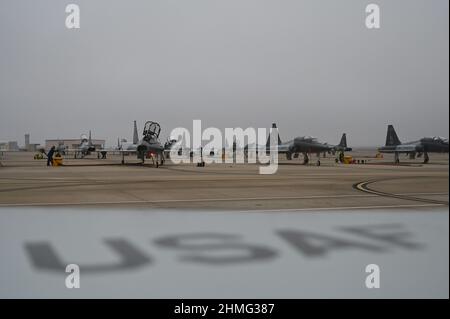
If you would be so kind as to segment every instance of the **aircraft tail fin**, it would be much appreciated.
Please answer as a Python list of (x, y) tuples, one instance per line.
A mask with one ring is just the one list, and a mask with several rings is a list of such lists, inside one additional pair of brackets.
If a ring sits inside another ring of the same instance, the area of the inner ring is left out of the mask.
[(92, 145), (91, 130), (89, 130), (89, 140), (88, 141), (89, 145)]
[(136, 121), (134, 121), (133, 139), (133, 144), (138, 144), (138, 134)]
[(394, 125), (388, 125), (386, 140), (386, 146), (393, 146), (400, 145), (401, 143), (397, 135), (393, 126)]
[(339, 146), (343, 148), (347, 148), (347, 142), (346, 133), (343, 133), (343, 134), (340, 141)]
[[(271, 134), (270, 132), (266, 143), (267, 148), (268, 147), (270, 147)], [(280, 137), (278, 134), (278, 145), (282, 144), (282, 142)], [(276, 123), (273, 123), (272, 125), (272, 129), (276, 129), (277, 127)]]

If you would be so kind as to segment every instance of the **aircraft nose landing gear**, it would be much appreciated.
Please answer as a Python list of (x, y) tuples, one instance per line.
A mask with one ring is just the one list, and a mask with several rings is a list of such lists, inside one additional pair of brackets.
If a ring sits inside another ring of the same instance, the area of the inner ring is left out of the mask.
[(150, 153), (150, 156), (149, 156), (152, 160), (152, 164), (157, 168), (158, 168), (164, 164), (164, 159), (163, 155), (158, 153), (154, 154), (155, 153)]

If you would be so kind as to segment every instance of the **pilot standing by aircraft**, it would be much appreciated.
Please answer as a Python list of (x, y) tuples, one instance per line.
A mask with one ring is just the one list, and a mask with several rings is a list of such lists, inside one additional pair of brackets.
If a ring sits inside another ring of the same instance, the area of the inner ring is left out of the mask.
[(52, 146), (48, 153), (47, 154), (47, 166), (53, 165), (53, 156), (55, 152), (55, 146)]

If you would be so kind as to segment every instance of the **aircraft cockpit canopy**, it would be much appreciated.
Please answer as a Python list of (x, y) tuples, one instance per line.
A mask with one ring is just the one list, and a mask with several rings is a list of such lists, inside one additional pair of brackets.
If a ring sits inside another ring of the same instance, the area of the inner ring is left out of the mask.
[(303, 139), (307, 141), (314, 142), (318, 142), (318, 139), (316, 137), (310, 136), (304, 136)]
[(448, 139), (447, 139), (443, 137), (438, 136), (434, 136), (432, 139), (436, 142), (443, 143), (448, 143)]
[(158, 138), (160, 133), (160, 126), (158, 123), (150, 121), (149, 121), (145, 123), (143, 134), (144, 136), (148, 136)]

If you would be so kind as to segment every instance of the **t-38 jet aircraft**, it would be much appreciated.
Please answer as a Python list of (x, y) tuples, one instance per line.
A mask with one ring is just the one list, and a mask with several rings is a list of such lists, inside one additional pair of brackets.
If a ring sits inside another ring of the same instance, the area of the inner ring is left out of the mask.
[[(124, 165), (124, 157), (125, 153), (137, 153), (137, 158), (141, 160), (144, 165), (145, 159), (151, 159), (156, 167), (159, 167), (159, 165), (163, 165), (165, 160), (164, 157), (164, 147), (159, 140), (159, 135), (161, 130), (159, 124), (151, 121), (147, 121), (144, 127), (142, 140), (137, 143), (135, 147), (131, 147), (128, 149), (119, 150), (122, 154), (122, 162)], [(137, 134), (133, 138), (135, 142)]]
[[(311, 136), (305, 136), (297, 137), (287, 142), (283, 143), (279, 137), (278, 142), (278, 152), (286, 154), (287, 159), (291, 161), (292, 157), (298, 158), (299, 154), (303, 154), (304, 158), (303, 164), (309, 164), (309, 154), (317, 154), (317, 165), (320, 165), (320, 154), (325, 153), (323, 154), (329, 153), (334, 154), (338, 151), (342, 152), (349, 151), (353, 150), (347, 146), (346, 134), (344, 133), (339, 144), (335, 145), (320, 142), (318, 139)], [(268, 148), (270, 147), (270, 135), (265, 146)], [(276, 128), (276, 124), (274, 122), (271, 127)]]
[(380, 153), (394, 153), (395, 157), (395, 162), (397, 165), (400, 161), (399, 158), (399, 154), (402, 153), (409, 155), (411, 159), (415, 159), (416, 155), (419, 157), (424, 156), (424, 164), (429, 163), (429, 157), (428, 153), (449, 153), (449, 144), (448, 139), (440, 137), (425, 137), (413, 142), (401, 143), (394, 129), (393, 125), (388, 125), (386, 140), (385, 146), (378, 149)]
[(97, 158), (106, 159), (106, 155), (109, 150), (108, 149), (100, 148), (99, 149), (93, 144), (91, 136), (91, 131), (89, 131), (89, 137), (84, 134), (81, 135), (81, 141), (77, 148), (71, 149), (66, 148), (64, 145), (60, 144), (57, 146), (57, 150), (59, 153), (64, 155), (68, 153), (74, 153), (74, 158), (86, 158), (84, 157), (90, 155), (93, 153), (97, 153)]
[[(106, 150), (102, 149), (96, 149), (96, 146), (93, 144), (91, 136), (91, 131), (89, 131), (89, 135), (81, 134), (80, 139), (80, 143), (73, 148), (70, 148), (66, 145), (65, 145), (63, 140), (58, 140), (58, 144), (55, 146), (56, 152), (62, 155), (69, 155), (69, 153), (73, 153), (75, 158), (84, 158), (89, 155), (95, 152), (97, 153), (97, 157), (100, 158), (101, 153), (104, 159), (106, 155)], [(39, 151), (44, 153), (45, 151), (42, 147)]]
[(91, 133), (91, 131), (89, 131), (89, 137), (88, 137), (84, 134), (81, 135), (81, 141), (77, 148), (73, 149), (68, 149), (64, 151), (67, 152), (73, 152), (74, 154), (74, 158), (80, 157), (83, 158), (86, 156), (91, 154), (91, 153), (96, 151), (96, 149), (92, 142)]
[(136, 151), (139, 141), (137, 127), (136, 121), (134, 121), (133, 136), (133, 138), (132, 143), (128, 143), (126, 140), (122, 140), (122, 144), (118, 139), (118, 143), (117, 150), (123, 151), (121, 150), (128, 151)]

